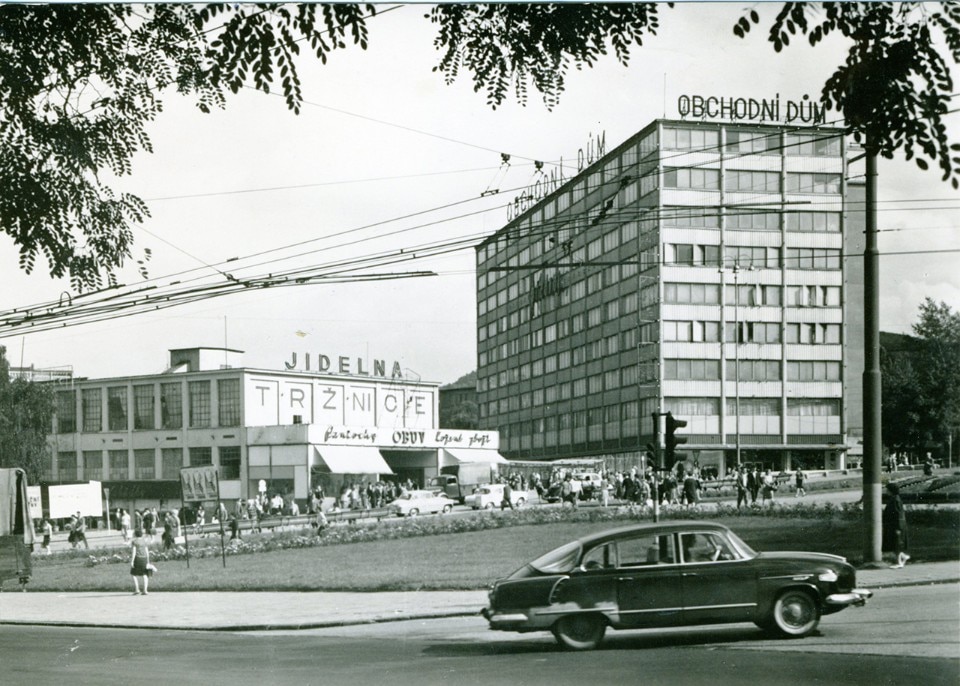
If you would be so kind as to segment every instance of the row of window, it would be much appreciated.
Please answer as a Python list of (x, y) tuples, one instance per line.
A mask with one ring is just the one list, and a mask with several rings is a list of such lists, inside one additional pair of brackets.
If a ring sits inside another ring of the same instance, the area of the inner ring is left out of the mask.
[[(522, 228), (510, 233), (512, 240), (488, 244), (478, 252), (478, 267), (496, 257), (506, 269), (519, 268), (553, 252), (552, 259), (563, 259), (575, 263), (596, 259), (623, 246), (632, 244), (641, 236), (657, 230), (658, 219), (652, 218), (629, 221), (581, 245), (574, 245), (589, 235), (589, 214), (574, 217), (559, 226), (535, 226), (525, 221)], [(662, 227), (719, 229), (721, 216), (726, 218), (726, 228), (733, 230), (780, 231), (782, 220), (787, 232), (839, 232), (841, 228), (841, 214), (836, 212), (798, 211), (728, 210), (722, 213), (720, 208), (689, 208), (677, 206), (664, 208), (658, 212), (659, 222)], [(502, 281), (503, 272), (478, 270), (478, 289)], [(517, 235), (528, 239), (522, 248), (517, 249)], [(499, 251), (510, 256), (504, 259)], [(535, 277), (527, 275), (528, 282)]]
[[(556, 432), (565, 432), (575, 442), (611, 439), (637, 435), (640, 419), (637, 401), (570, 412), (563, 412), (539, 418), (499, 425), (501, 443), (509, 445), (510, 440), (521, 435), (552, 434), (556, 439)], [(725, 409), (727, 417), (781, 417), (782, 399), (776, 398), (726, 398)], [(833, 398), (821, 399), (787, 399), (786, 416), (800, 418), (810, 417), (840, 418), (841, 400)], [(720, 417), (721, 398), (667, 398), (664, 405), (676, 417)], [(496, 416), (491, 411), (487, 416)], [(737, 416), (738, 402), (740, 411)]]
[[(85, 450), (79, 453), (71, 451), (57, 452), (57, 478), (62, 481), (114, 481), (141, 480), (179, 480), (181, 468), (213, 465), (213, 449), (209, 447), (190, 447), (185, 452), (183, 448), (159, 448), (159, 466), (157, 462), (157, 449)], [(221, 480), (235, 480), (240, 478), (241, 450), (240, 446), (218, 446), (217, 451), (217, 463)], [(44, 478), (48, 480), (55, 478), (52, 461), (48, 460), (44, 467)]]
[[(841, 152), (841, 138), (839, 134), (812, 133), (785, 133), (782, 145), (779, 131), (727, 129), (725, 151), (734, 153), (749, 154), (779, 155), (781, 151), (787, 156), (839, 156)], [(666, 128), (662, 132), (661, 147), (668, 150), (712, 152), (720, 152), (720, 131), (716, 129)]]
[[(183, 428), (185, 419), (189, 428), (204, 428), (212, 426), (211, 405), (212, 382), (208, 380), (187, 382), (187, 416), (184, 418), (183, 385), (182, 381), (126, 386), (113, 386), (82, 389), (80, 393), (79, 430), (85, 432), (120, 431)], [(217, 426), (239, 426), (241, 422), (241, 388), (239, 379), (221, 379), (216, 382), (218, 406)], [(75, 433), (78, 429), (77, 391), (71, 390), (57, 393), (57, 432), (62, 433)], [(106, 424), (103, 415), (104, 389), (106, 397)]]
[[(720, 380), (720, 360), (684, 359), (665, 359), (663, 363), (663, 378), (669, 380)], [(787, 380), (799, 382), (828, 381), (841, 381), (841, 366), (839, 362), (831, 361), (787, 361)], [(737, 377), (737, 367), (739, 366), (741, 381), (780, 381), (782, 366), (779, 360), (726, 360), (726, 379), (733, 379)]]
[[(721, 190), (721, 171), (717, 169), (693, 167), (664, 167), (662, 184), (665, 189), (716, 191)], [(742, 170), (726, 170), (723, 175), (723, 189), (732, 192), (781, 193), (781, 174), (777, 172)], [(785, 176), (785, 189), (787, 193), (798, 194), (839, 194), (841, 190), (842, 175), (835, 173), (807, 172), (787, 172)]]
[[(639, 365), (632, 365), (568, 381), (552, 384), (543, 389), (534, 389), (495, 401), (500, 412), (512, 411), (600, 393), (634, 386), (641, 380), (656, 379), (656, 368), (652, 362)], [(557, 371), (558, 355), (534, 361), (478, 379), (478, 392), (491, 391)], [(671, 359), (663, 360), (663, 380), (695, 380), (720, 381), (720, 360), (688, 359)], [(787, 380), (795, 382), (832, 382), (841, 380), (841, 364), (836, 361), (788, 361), (786, 365)], [(782, 366), (780, 360), (726, 360), (726, 379), (735, 379), (740, 368), (740, 381), (782, 381)], [(603, 341), (596, 341), (598, 357), (602, 354)], [(562, 369), (569, 365), (572, 356), (565, 354), (561, 357), (566, 364)], [(586, 358), (588, 345), (576, 348)], [(584, 364), (585, 359), (573, 364)]]

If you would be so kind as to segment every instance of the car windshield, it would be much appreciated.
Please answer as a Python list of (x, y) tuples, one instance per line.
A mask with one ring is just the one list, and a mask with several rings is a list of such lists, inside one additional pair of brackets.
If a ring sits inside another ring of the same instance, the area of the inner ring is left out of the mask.
[(529, 566), (538, 572), (545, 574), (568, 573), (574, 569), (579, 559), (582, 547), (580, 543), (576, 541), (567, 544), (551, 551), (529, 563)]

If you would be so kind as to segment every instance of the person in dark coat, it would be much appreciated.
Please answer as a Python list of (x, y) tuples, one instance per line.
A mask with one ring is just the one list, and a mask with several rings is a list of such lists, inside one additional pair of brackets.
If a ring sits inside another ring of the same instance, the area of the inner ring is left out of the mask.
[(893, 482), (887, 484), (888, 500), (882, 515), (882, 551), (887, 552), (893, 552), (896, 556), (896, 563), (890, 568), (902, 568), (911, 556), (907, 553), (909, 542), (905, 509), (899, 494), (899, 487)]

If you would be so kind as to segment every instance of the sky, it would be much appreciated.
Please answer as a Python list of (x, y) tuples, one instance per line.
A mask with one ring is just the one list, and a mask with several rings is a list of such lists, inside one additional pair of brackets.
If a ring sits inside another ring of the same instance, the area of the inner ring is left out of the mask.
[[(370, 44), (366, 51), (354, 46), (332, 54), (328, 63), (301, 61), (304, 107), (298, 116), (287, 110), (281, 97), (247, 89), (228, 99), (226, 110), (203, 115), (189, 98), (167, 95), (164, 112), (149, 129), (155, 151), (136, 156), (132, 174), (116, 184), (146, 200), (153, 216), (137, 228), (133, 260), (118, 274), (121, 284), (143, 283), (136, 261), (151, 253), (145, 265), (152, 283), (221, 277), (217, 270), (252, 275), (455, 240), (476, 243), (508, 223), (506, 204), (536, 178), (533, 160), (565, 164), (567, 179), (575, 173), (577, 151), (601, 134), (609, 151), (658, 117), (678, 118), (677, 97), (690, 94), (799, 100), (805, 93), (814, 98), (845, 53), (839, 36), (813, 49), (801, 41), (778, 55), (758, 29), (742, 41), (731, 33), (743, 5), (693, 2), (662, 9), (660, 32), (633, 49), (628, 67), (607, 56), (595, 68), (570, 72), (559, 105), (549, 111), (533, 91), (524, 107), (512, 100), (493, 110), (464, 74), (450, 86), (432, 69), (439, 60), (426, 5), (379, 5), (380, 14), (368, 21)], [(469, 247), (443, 256), (415, 260), (380, 271), (429, 271), (433, 276), (364, 283), (325, 284), (254, 291), (130, 317), (0, 339), (13, 366), (72, 367), (75, 375), (90, 378), (154, 373), (166, 369), (169, 349), (202, 346), (241, 349), (246, 366), (281, 370), (294, 352), (398, 361), (409, 379), (448, 383), (476, 368), (475, 252)], [(960, 245), (960, 197), (932, 171), (924, 172), (901, 158), (879, 161), (878, 218), (881, 265), (880, 329), (907, 334), (927, 296), (960, 310), (960, 276), (956, 267)], [(51, 279), (41, 265), (29, 277), (16, 269), (17, 253), (4, 235), (0, 248), (0, 311), (53, 300), (70, 291), (69, 284)], [(954, 140), (960, 140), (960, 113), (948, 119)], [(760, 6), (767, 19), (773, 8)]]

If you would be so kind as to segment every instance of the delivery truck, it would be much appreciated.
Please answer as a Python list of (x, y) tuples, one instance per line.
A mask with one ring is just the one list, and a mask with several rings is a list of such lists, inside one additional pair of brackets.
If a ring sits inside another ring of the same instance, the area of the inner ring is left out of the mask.
[(428, 486), (429, 490), (440, 490), (459, 503), (464, 504), (466, 496), (471, 494), (482, 485), (494, 483), (497, 477), (497, 466), (493, 463), (478, 462), (474, 463), (463, 463), (441, 467), (439, 475), (431, 479)]

